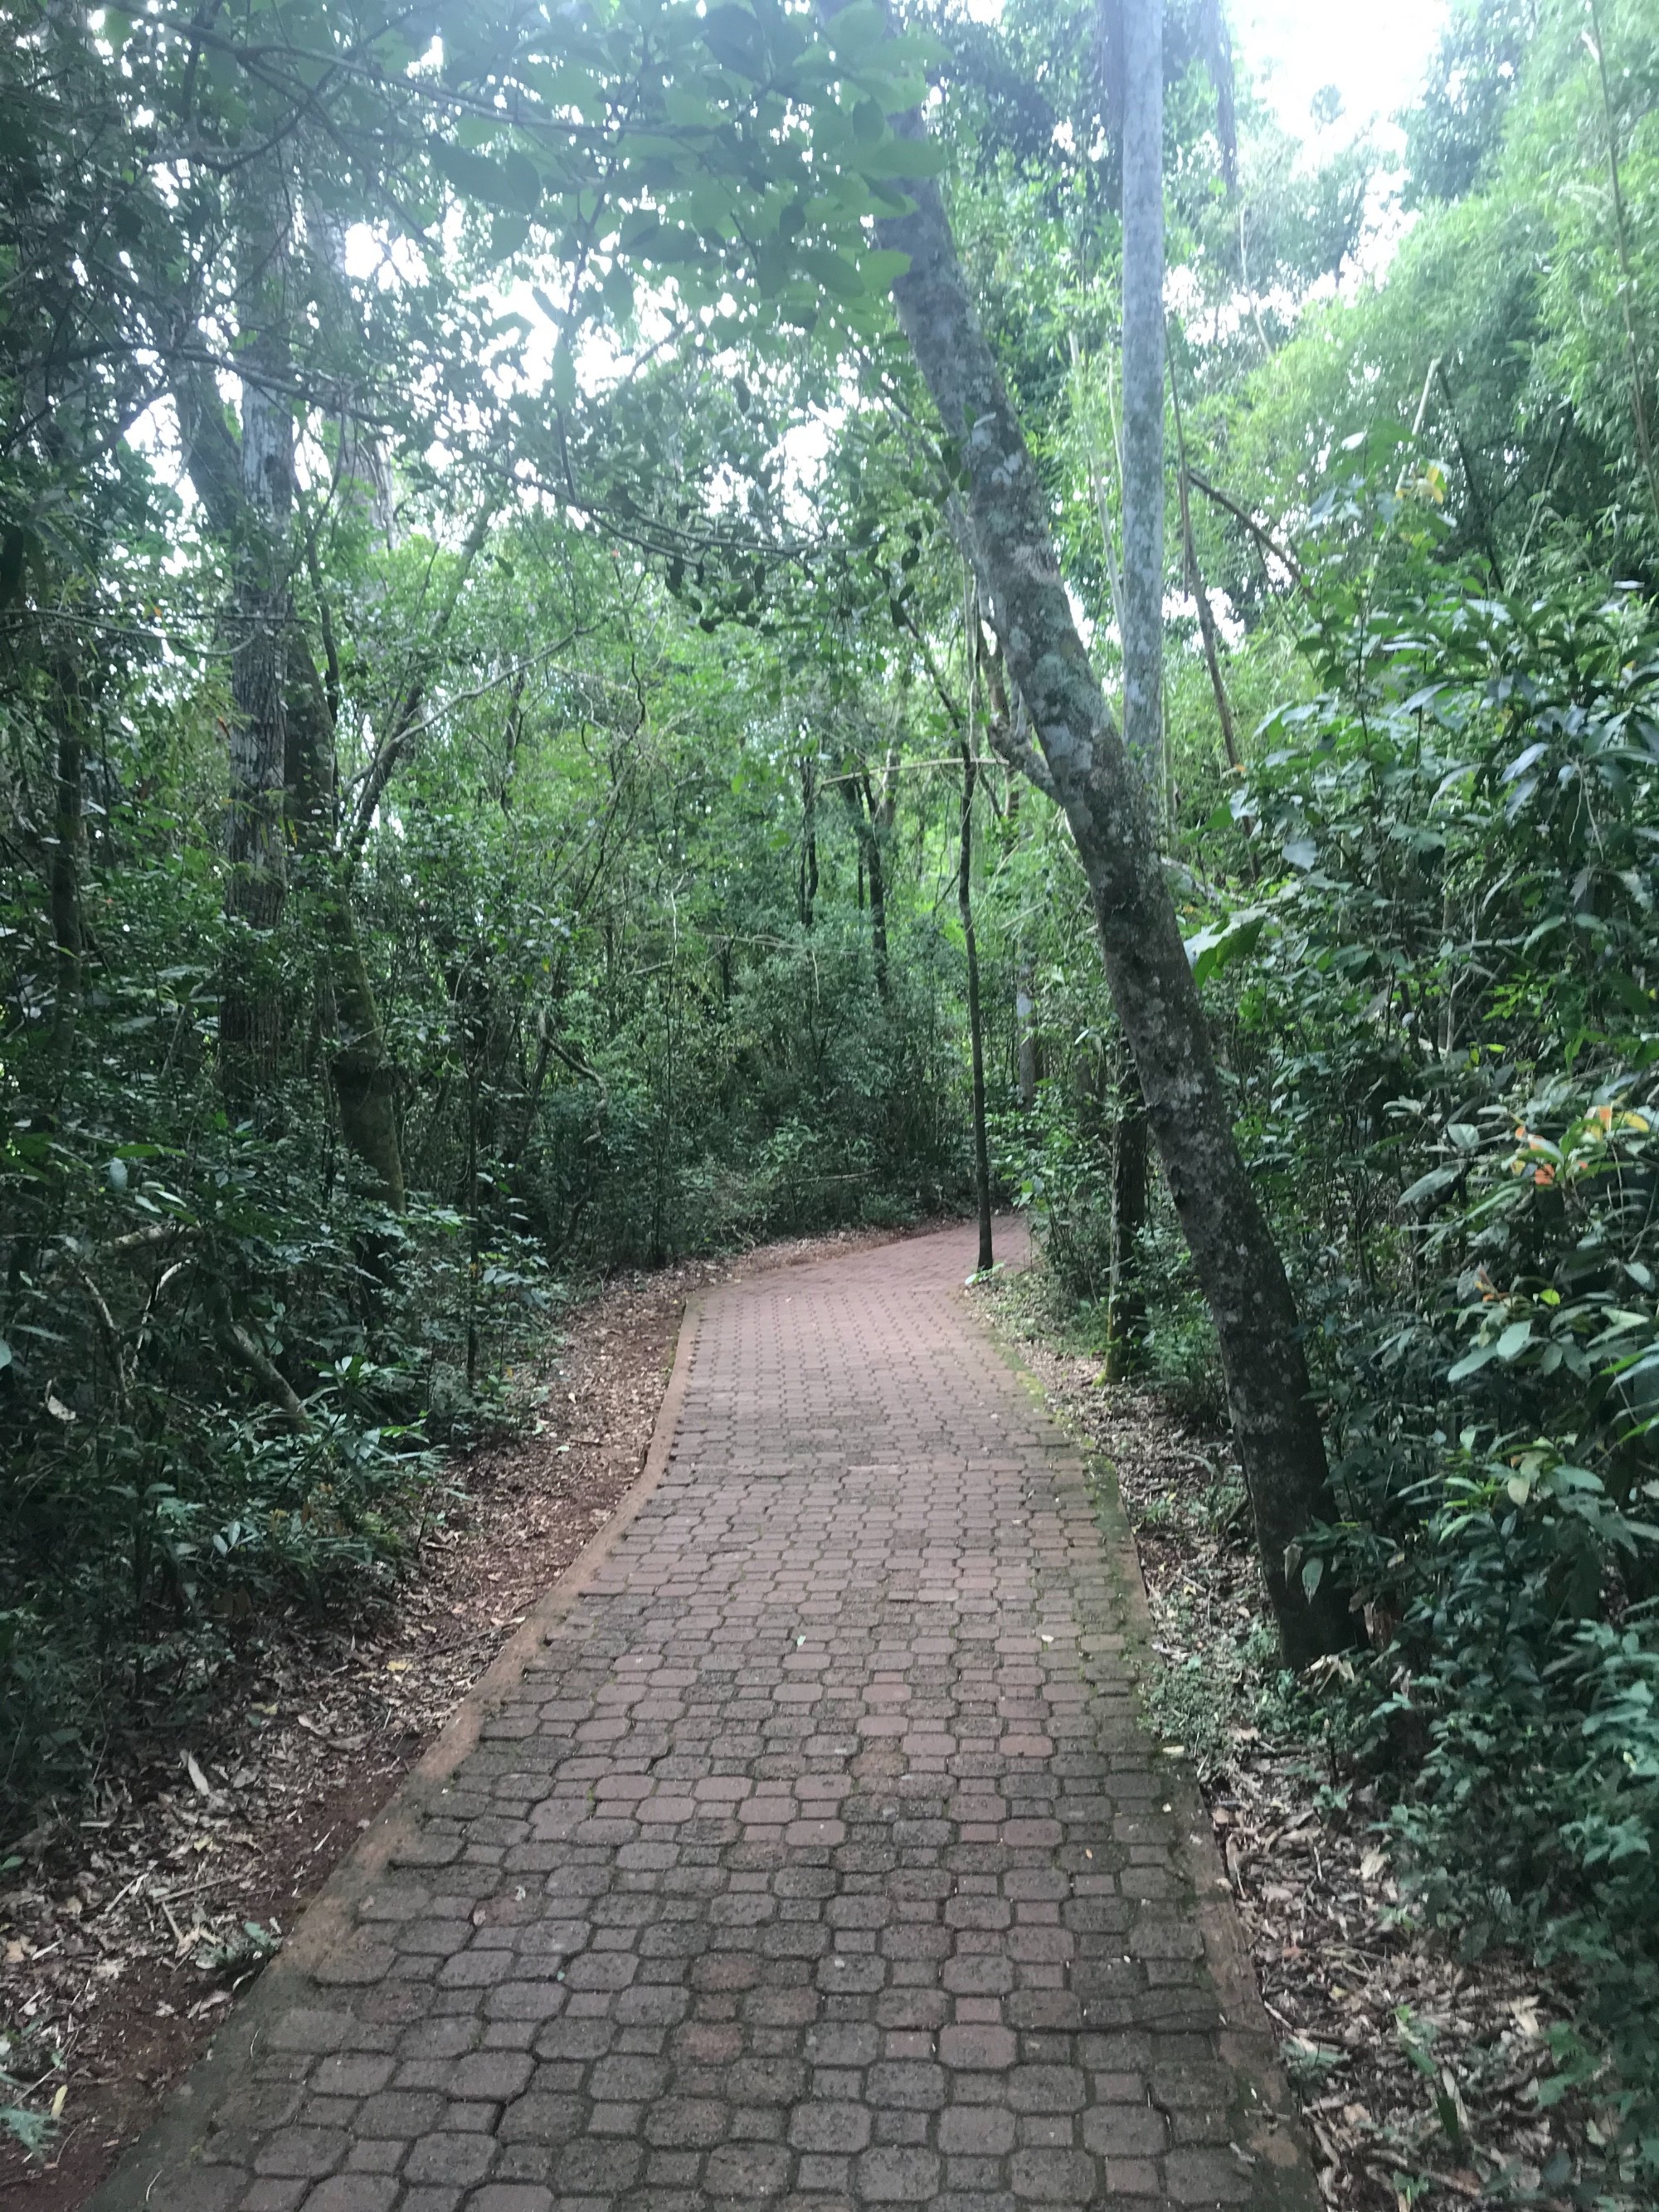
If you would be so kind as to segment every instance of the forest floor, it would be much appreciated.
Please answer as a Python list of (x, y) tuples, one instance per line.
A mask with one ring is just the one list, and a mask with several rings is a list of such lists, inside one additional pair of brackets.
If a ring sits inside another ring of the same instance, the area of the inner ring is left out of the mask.
[(1041, 1275), (1000, 1279), (981, 1293), (1066, 1426), (1113, 1469), (1137, 1545), (1153, 1625), (1157, 1673), (1142, 1686), (1152, 1724), (1194, 1762), (1253, 1955), (1260, 1988), (1316, 2149), (1322, 2193), (1340, 2212), (1443, 2212), (1480, 2205), (1553, 2205), (1589, 2201), (1587, 2112), (1572, 2100), (1540, 2111), (1535, 2086), (1553, 2069), (1548, 2032), (1570, 2016), (1569, 1999), (1513, 1951), (1460, 1960), (1408, 1907), (1371, 1787), (1338, 1771), (1328, 1748), (1276, 1701), (1276, 1654), (1239, 1471), (1224, 1437), (1188, 1425), (1148, 1389), (1102, 1382), (1099, 1354), (1075, 1347), (1046, 1306)]
[[(892, 1240), (894, 1231), (870, 1230), (775, 1243), (726, 1261), (696, 1261), (611, 1279), (566, 1316), (544, 1356), (514, 1376), (522, 1425), (451, 1462), (452, 1496), (394, 1600), (364, 1617), (323, 1622), (295, 1615), (252, 1638), (191, 1739), (131, 1747), (111, 1764), (89, 1803), (50, 1814), (9, 1850), (0, 1872), (0, 2065), (25, 2094), (8, 2093), (14, 2117), (0, 2132), (0, 2212), (68, 2212), (82, 2203), (208, 2041), (225, 2007), (258, 1970), (526, 1614), (606, 1521), (640, 1471), (669, 1376), (686, 1298), (712, 1284)], [(50, 2116), (61, 2094), (60, 2117), (33, 2158), (19, 2139)]]

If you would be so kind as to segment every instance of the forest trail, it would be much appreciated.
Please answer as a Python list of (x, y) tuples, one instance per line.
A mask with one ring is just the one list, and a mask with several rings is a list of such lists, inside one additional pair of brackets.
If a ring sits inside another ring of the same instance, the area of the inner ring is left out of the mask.
[(1311, 2205), (1316, 2199), (1192, 1789), (1138, 1727), (1128, 1656), (1145, 1620), (1129, 1537), (1113, 1505), (1099, 1522), (1080, 1457), (972, 1315), (961, 1289), (975, 1244), (966, 1225), (720, 1288), (690, 1317), (640, 1495), (543, 1605), (217, 2039), (167, 2116), (92, 2202), (100, 2212), (653, 2212), (937, 2203), (970, 2212), (1091, 2206)]

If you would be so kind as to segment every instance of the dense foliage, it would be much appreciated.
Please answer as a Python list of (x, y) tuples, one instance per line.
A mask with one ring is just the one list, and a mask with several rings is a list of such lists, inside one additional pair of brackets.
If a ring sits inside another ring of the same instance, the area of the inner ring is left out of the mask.
[[(896, 46), (864, 5), (824, 35), (780, 7), (368, 12), (258, 0), (200, 19), (19, 1), (0, 71), (10, 132), (0, 161), (0, 1803), (20, 1826), (130, 1729), (179, 1728), (261, 1622), (386, 1589), (444, 1499), (441, 1447), (503, 1415), (503, 1372), (585, 1274), (849, 1220), (887, 1222), (969, 1201), (974, 1182), (965, 922), (975, 918), (994, 1154), (1109, 1360), (1217, 1413), (1216, 1346), (1159, 1181), (1065, 823), (992, 744), (1014, 715), (962, 555), (958, 459), (892, 331), (868, 224), (940, 161), (981, 311), (1029, 428), (1066, 573), (1109, 687), (1119, 679), (1118, 131), (1123, 87), (1114, 11), (1009, 4), (994, 26), (941, 12)], [(1522, 1940), (1583, 1975), (1586, 2042), (1564, 2064), (1602, 2076), (1630, 2167), (1658, 2166), (1659, 981), (1659, 37), (1639, 1), (1463, 3), (1389, 173), (1363, 136), (1316, 158), (1231, 73), (1218, 10), (1172, 6), (1166, 50), (1171, 415), (1165, 749), (1153, 804), (1241, 1135), (1300, 1297), (1340, 1506), (1292, 1564), (1351, 1594), (1357, 1644), (1315, 1685), (1383, 1785), (1423, 1902), (1469, 1942)], [(936, 148), (889, 128), (931, 71)]]

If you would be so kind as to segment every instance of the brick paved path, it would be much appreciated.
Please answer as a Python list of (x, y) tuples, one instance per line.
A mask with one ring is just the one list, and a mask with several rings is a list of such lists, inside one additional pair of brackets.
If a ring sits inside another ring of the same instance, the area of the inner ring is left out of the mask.
[(1119, 1529), (1098, 1530), (1079, 1458), (965, 1309), (971, 1233), (952, 1231), (722, 1290), (703, 1310), (664, 1478), (579, 1595), (542, 1614), (523, 1673), (490, 1701), (471, 1750), (412, 1791), (222, 2035), (181, 2106), (94, 2202), (114, 2212), (811, 2212), (933, 2203), (964, 2212), (1313, 2202), (1231, 1937), (1231, 1909), (1188, 1842), (1193, 1800), (1139, 1729), (1122, 1650), (1137, 1626)]

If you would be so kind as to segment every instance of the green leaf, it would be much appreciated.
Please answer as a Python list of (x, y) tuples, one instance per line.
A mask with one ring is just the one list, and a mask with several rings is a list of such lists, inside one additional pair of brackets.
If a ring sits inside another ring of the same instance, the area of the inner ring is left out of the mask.
[(1455, 1183), (1466, 1171), (1461, 1168), (1443, 1165), (1431, 1170), (1419, 1178), (1401, 1194), (1399, 1203), (1402, 1208), (1413, 1208), (1437, 1195)]
[(734, 72), (758, 82), (769, 73), (764, 42), (757, 19), (742, 8), (726, 4), (710, 11), (702, 26), (703, 40), (718, 63)]
[(908, 270), (911, 258), (906, 253), (893, 250), (878, 250), (861, 256), (859, 264), (860, 271), (867, 289), (874, 295), (884, 295)]
[(489, 208), (520, 213), (524, 210), (515, 207), (503, 173), (495, 162), (460, 147), (439, 141), (433, 145), (431, 157), (434, 166), (462, 197)]
[(862, 297), (866, 284), (858, 269), (834, 248), (811, 246), (801, 249), (798, 257), (799, 265), (817, 280), (825, 291), (842, 300), (855, 300)]
[(502, 165), (507, 186), (524, 215), (534, 215), (540, 208), (543, 193), (542, 177), (532, 161), (520, 151), (514, 149), (505, 155)]
[(872, 54), (886, 38), (888, 27), (886, 11), (872, 0), (854, 0), (854, 3), (836, 14), (826, 26), (825, 36), (830, 47), (840, 61), (854, 64)]
[(1497, 1358), (1506, 1364), (1512, 1363), (1533, 1335), (1533, 1322), (1528, 1319), (1512, 1322), (1505, 1328), (1497, 1341), (1495, 1351)]
[(933, 141), (889, 137), (867, 151), (860, 149), (854, 160), (860, 174), (870, 179), (913, 179), (939, 175), (946, 166), (947, 157), (945, 149)]
[(1200, 985), (1253, 951), (1269, 918), (1266, 908), (1241, 909), (1220, 925), (1197, 933), (1185, 943), (1196, 982)]
[(632, 316), (635, 305), (635, 287), (632, 276), (622, 264), (614, 264), (604, 279), (601, 288), (601, 296), (607, 316), (616, 324), (624, 323)]
[(1483, 1369), (1496, 1355), (1497, 1347), (1494, 1343), (1477, 1346), (1454, 1364), (1448, 1373), (1448, 1381), (1454, 1383), (1464, 1379)]

